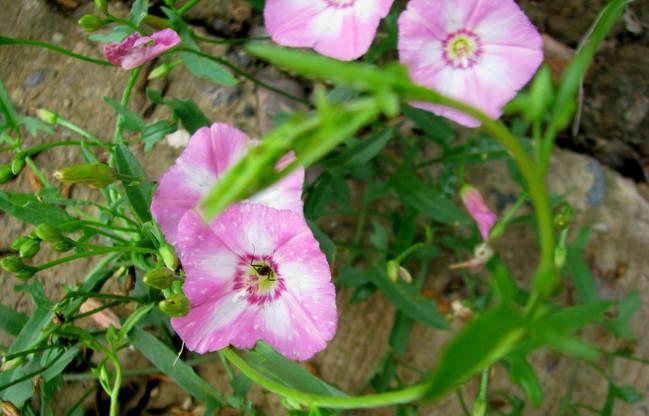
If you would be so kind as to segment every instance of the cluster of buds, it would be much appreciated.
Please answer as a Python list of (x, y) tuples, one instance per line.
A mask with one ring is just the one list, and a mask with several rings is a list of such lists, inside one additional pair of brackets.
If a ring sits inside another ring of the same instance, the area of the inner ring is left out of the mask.
[(158, 249), (160, 257), (165, 265), (149, 271), (145, 274), (143, 278), (144, 283), (150, 287), (158, 289), (162, 291), (165, 297), (158, 305), (162, 312), (172, 317), (181, 317), (188, 314), (191, 306), (190, 302), (182, 290), (182, 280), (178, 278), (175, 272), (179, 264), (178, 258), (173, 248), (168, 243), (163, 242)]
[(0, 262), (0, 267), (4, 270), (10, 273), (14, 273), (19, 279), (26, 280), (31, 278), (38, 270), (37, 268), (26, 264), (21, 257), (17, 256), (8, 256), (1, 259)]

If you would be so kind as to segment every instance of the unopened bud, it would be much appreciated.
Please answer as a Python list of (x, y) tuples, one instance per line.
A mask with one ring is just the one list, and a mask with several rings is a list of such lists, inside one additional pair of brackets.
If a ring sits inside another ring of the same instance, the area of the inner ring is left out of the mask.
[(74, 247), (74, 243), (73, 241), (68, 239), (63, 240), (52, 243), (52, 246), (55, 251), (62, 253), (68, 251)]
[(390, 260), (387, 264), (387, 275), (390, 281), (394, 283), (396, 283), (399, 277), (399, 266), (398, 262), (394, 260)]
[(23, 244), (24, 243), (28, 240), (32, 239), (31, 238), (27, 236), (21, 236), (12, 243), (11, 246), (12, 249), (18, 251)]
[(161, 311), (168, 315), (172, 317), (180, 317), (184, 316), (188, 314), (190, 309), (190, 303), (187, 297), (182, 293), (177, 293), (164, 300), (159, 303), (159, 307)]
[(95, 0), (95, 5), (98, 10), (105, 14), (108, 14), (108, 5), (106, 0)]
[(554, 225), (558, 230), (562, 230), (566, 229), (569, 225), (572, 219), (573, 215), (573, 211), (571, 206), (567, 203), (563, 203), (559, 205), (555, 211), (554, 220)]
[(0, 410), (2, 410), (2, 414), (5, 416), (21, 416), (21, 414), (18, 408), (12, 403), (4, 400), (0, 402)]
[(163, 77), (169, 74), (173, 68), (177, 66), (183, 62), (181, 60), (177, 60), (169, 63), (164, 63), (158, 66), (151, 71), (148, 76), (147, 79), (151, 80)]
[(489, 234), (497, 219), (497, 216), (488, 207), (479, 191), (475, 188), (469, 185), (465, 185), (460, 192), (463, 203), (466, 209), (478, 226), (482, 238), (486, 241), (489, 239)]
[(31, 266), (26, 265), (20, 257), (16, 256), (8, 256), (1, 259), (0, 262), (0, 267), (6, 271), (12, 273), (16, 273), (27, 269)]
[(39, 252), (40, 248), (40, 240), (34, 240), (29, 238), (19, 247), (19, 253), (20, 257), (27, 258), (31, 258), (35, 256)]
[(13, 173), (10, 165), (4, 165), (0, 166), (0, 184), (4, 184), (12, 180), (17, 176)]
[(58, 121), (58, 114), (45, 109), (38, 109), (37, 112), (37, 117), (44, 122), (50, 124), (56, 124)]
[(25, 161), (24, 156), (18, 155), (12, 162), (11, 167), (11, 171), (14, 175), (18, 175), (21, 172), (25, 165)]
[(399, 269), (399, 276), (404, 282), (408, 283), (412, 283), (413, 279), (410, 273), (407, 269), (402, 266), (400, 266)]
[(55, 242), (63, 240), (65, 238), (59, 229), (47, 223), (44, 223), (37, 226), (34, 231), (36, 236), (42, 240), (48, 242)]
[(30, 268), (23, 270), (20, 271), (15, 274), (16, 277), (21, 280), (28, 280), (32, 278), (36, 272), (37, 270), (34, 268), (30, 267)]
[(174, 250), (169, 244), (165, 243), (159, 247), (159, 253), (166, 267), (174, 271), (178, 268), (178, 259)]
[(145, 274), (143, 280), (145, 284), (151, 287), (156, 288), (161, 290), (168, 289), (172, 283), (175, 279), (175, 275), (172, 271), (165, 267), (160, 267)]
[(93, 15), (88, 14), (81, 17), (78, 22), (79, 26), (86, 32), (93, 32), (99, 29), (103, 26), (101, 19)]
[(78, 184), (84, 184), (99, 188), (104, 188), (117, 180), (117, 176), (113, 168), (104, 164), (82, 164), (72, 166), (59, 170), (54, 173), (55, 178), (65, 183)]

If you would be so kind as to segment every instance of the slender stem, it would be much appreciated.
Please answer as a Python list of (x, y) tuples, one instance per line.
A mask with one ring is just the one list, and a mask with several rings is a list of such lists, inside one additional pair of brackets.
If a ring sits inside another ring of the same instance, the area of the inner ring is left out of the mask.
[(114, 247), (98, 247), (92, 251), (79, 253), (48, 262), (36, 267), (37, 271), (41, 271), (64, 263), (82, 258), (95, 256), (108, 253), (119, 252), (129, 253), (132, 252), (137, 252), (149, 254), (155, 253), (155, 250), (136, 247), (122, 247), (116, 246)]
[(31, 379), (31, 378), (40, 374), (44, 372), (48, 369), (57, 361), (61, 358), (65, 351), (61, 351), (54, 359), (45, 366), (35, 371), (24, 376), (11, 381), (5, 384), (0, 386), (0, 391), (3, 391), (15, 385), (19, 384), (24, 381)]
[(106, 299), (118, 301), (124, 303), (129, 302), (144, 303), (148, 303), (145, 299), (127, 296), (93, 292), (74, 291), (68, 293), (66, 297), (75, 298), (89, 298)]
[[(82, 406), (83, 402), (95, 391), (96, 387), (97, 386), (93, 385), (87, 390), (71, 408), (66, 412), (65, 416), (70, 416), (74, 414), (78, 408)], [(93, 378), (94, 380), (94, 376), (93, 374)]]
[(198, 4), (200, 0), (189, 0), (189, 1), (182, 6), (182, 7), (177, 10), (177, 12), (179, 16), (183, 16), (185, 14), (192, 8)]
[(489, 366), (482, 371), (479, 393), (474, 404), (472, 416), (485, 416), (487, 408), (487, 402), (486, 400), (487, 396), (487, 392), (489, 377)]
[(132, 252), (146, 254), (158, 254), (157, 250), (152, 249), (143, 247), (127, 246), (105, 246), (90, 244), (79, 244), (80, 247), (95, 250), (106, 250), (106, 252), (121, 252), (130, 253)]
[(223, 44), (235, 44), (246, 43), (250, 41), (265, 41), (270, 39), (270, 37), (261, 37), (239, 38), (231, 38), (215, 39), (208, 37), (202, 36), (192, 32), (192, 37), (197, 40), (202, 42), (220, 45)]
[[(138, 76), (141, 70), (139, 67), (131, 71), (129, 78), (121, 99), (120, 103), (123, 108), (127, 108), (128, 103), (133, 89), (137, 81)], [(124, 140), (122, 136), (124, 120), (123, 114), (118, 114), (113, 142), (116, 144), (122, 144)]]
[(207, 54), (200, 51), (188, 48), (175, 48), (174, 52), (185, 52), (192, 53), (211, 60), (227, 67), (237, 74), (251, 81), (257, 85), (284, 97), (306, 105), (311, 107), (311, 104), (308, 100), (295, 96), (284, 91), (256, 78), (254, 75), (242, 69), (225, 59)]
[(423, 247), (427, 245), (426, 244), (421, 242), (418, 242), (409, 247), (396, 257), (395, 260), (397, 263), (401, 263), (406, 259), (413, 253)]
[(106, 304), (84, 313), (79, 314), (71, 317), (66, 320), (67, 322), (71, 322), (87, 317), (91, 316), (102, 311), (103, 310), (111, 308), (119, 305), (123, 303), (130, 302), (130, 300), (126, 301), (127, 300), (116, 300)]
[(61, 146), (79, 146), (85, 143), (92, 146), (103, 146), (93, 142), (85, 142), (69, 140), (60, 141), (38, 145), (27, 149), (22, 150), (21, 152), (31, 156), (39, 153), (48, 149)]
[(36, 176), (41, 183), (47, 188), (53, 188), (52, 184), (49, 181), (38, 167), (33, 161), (31, 157), (27, 156), (25, 159), (26, 164), (30, 167), (32, 171)]
[(56, 123), (57, 124), (70, 130), (90, 141), (86, 144), (105, 147), (110, 147), (112, 144), (105, 142), (86, 130), (72, 122), (66, 119), (59, 116)]
[(83, 221), (74, 222), (80, 224), (87, 225), (91, 225), (105, 228), (118, 231), (123, 231), (125, 232), (136, 233), (140, 230), (133, 228), (117, 226), (96, 221), (88, 220), (81, 220)]
[(80, 60), (98, 65), (107, 66), (112, 66), (112, 64), (107, 61), (97, 59), (81, 55), (61, 47), (45, 42), (28, 39), (16, 38), (12, 38), (4, 36), (0, 36), (0, 45), (12, 45), (10, 44), (33, 46), (42, 48)]
[(460, 386), (454, 390), (456, 391), (456, 395), (457, 397), (463, 412), (464, 416), (471, 416), (470, 412), (466, 403)]
[(287, 398), (295, 402), (309, 406), (342, 409), (373, 408), (408, 403), (422, 398), (426, 392), (429, 386), (426, 384), (420, 384), (399, 390), (384, 393), (359, 396), (326, 396), (306, 393), (283, 385), (271, 380), (258, 372), (229, 348), (226, 348), (221, 351), (227, 359), (244, 374), (254, 382), (269, 391)]
[(3, 361), (6, 362), (14, 359), (32, 354), (38, 352), (49, 350), (60, 346), (56, 344), (51, 344), (53, 345), (48, 345), (37, 347), (25, 350), (15, 353), (4, 355), (2, 357)]

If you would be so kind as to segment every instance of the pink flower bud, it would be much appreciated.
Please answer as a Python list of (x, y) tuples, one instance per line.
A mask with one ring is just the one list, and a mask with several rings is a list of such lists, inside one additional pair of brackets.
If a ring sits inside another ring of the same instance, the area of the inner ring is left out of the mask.
[(474, 187), (467, 185), (462, 188), (461, 193), (461, 197), (465, 207), (478, 226), (483, 240), (487, 241), (489, 237), (489, 233), (496, 222), (497, 217), (487, 206), (480, 192)]
[(143, 36), (137, 32), (130, 35), (120, 43), (112, 43), (104, 47), (104, 55), (113, 65), (120, 66), (126, 70), (132, 69), (152, 60), (164, 52), (179, 44), (181, 40), (177, 33), (171, 29), (165, 29), (154, 33), (150, 36)]

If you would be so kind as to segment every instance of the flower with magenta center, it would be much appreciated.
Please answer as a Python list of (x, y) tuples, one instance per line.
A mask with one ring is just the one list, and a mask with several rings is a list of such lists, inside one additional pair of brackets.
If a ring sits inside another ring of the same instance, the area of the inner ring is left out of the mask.
[[(178, 224), (185, 213), (194, 208), (226, 171), (243, 157), (254, 144), (243, 132), (229, 125), (215, 122), (212, 126), (198, 129), (191, 138), (187, 147), (169, 170), (161, 177), (159, 185), (153, 197), (151, 211), (169, 242), (175, 244)], [(279, 209), (287, 209), (301, 214), (303, 204), (301, 198), (304, 176), (304, 168), (300, 168), (272, 186), (252, 196), (248, 200)], [(291, 159), (287, 156), (280, 164), (288, 163)]]
[(388, 14), (394, 0), (267, 0), (264, 12), (266, 28), (274, 41), (279, 44), (292, 47), (305, 47), (312, 48), (320, 54), (343, 60), (355, 60), (367, 52), (376, 34), (380, 20)]
[(171, 324), (189, 349), (201, 353), (218, 350), (230, 345), (240, 348), (251, 348), (259, 340), (264, 340), (290, 359), (305, 360), (325, 348), (326, 344), (335, 334), (337, 322), (335, 289), (331, 281), (331, 273), (325, 257), (302, 216), (292, 211), (275, 209), (255, 203), (239, 203), (228, 208), (207, 226), (196, 211), (186, 213), (178, 227), (178, 244), (186, 274), (184, 291), (191, 303), (191, 310), (187, 316), (173, 319)]
[[(494, 119), (500, 117), (503, 107), (532, 77), (543, 60), (543, 42), (540, 34), (513, 0), (411, 0), (399, 20), (399, 49), (401, 62), (407, 65), (414, 81), (478, 108)], [(467, 127), (477, 127), (480, 123), (473, 118), (453, 109), (428, 103), (412, 103), (415, 106), (449, 118)]]
[(177, 33), (171, 29), (165, 29), (154, 33), (150, 36), (143, 36), (137, 32), (130, 35), (121, 42), (109, 44), (104, 47), (104, 55), (110, 63), (116, 66), (120, 66), (126, 70), (130, 70), (154, 59), (164, 52), (179, 44), (181, 40)]

